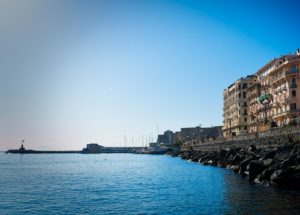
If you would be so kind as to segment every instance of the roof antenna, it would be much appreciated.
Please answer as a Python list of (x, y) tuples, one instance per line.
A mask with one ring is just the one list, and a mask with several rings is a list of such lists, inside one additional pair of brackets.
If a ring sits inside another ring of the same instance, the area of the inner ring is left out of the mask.
[(296, 53), (297, 56), (300, 56), (300, 52), (299, 48), (297, 48)]

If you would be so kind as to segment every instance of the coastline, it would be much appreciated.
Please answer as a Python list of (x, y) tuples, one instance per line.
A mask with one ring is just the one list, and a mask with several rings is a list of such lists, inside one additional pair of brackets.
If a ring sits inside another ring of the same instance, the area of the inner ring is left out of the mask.
[(183, 159), (188, 160), (206, 165), (230, 169), (243, 177), (245, 177), (251, 182), (266, 186), (271, 186), (285, 187), (300, 190), (300, 142), (295, 142), (297, 143), (283, 144), (278, 146), (270, 145), (264, 147), (258, 148), (254, 145), (247, 147), (234, 146), (229, 148), (218, 149), (214, 148), (213, 149), (193, 150), (193, 149), (175, 152), (170, 152), (167, 154), (176, 157), (180, 157)]
[(87, 147), (82, 149), (83, 150), (61, 150), (63, 151), (55, 150), (39, 150), (25, 149), (23, 143), (19, 149), (10, 149), (3, 153), (8, 154), (92, 154), (113, 153), (122, 153), (143, 154), (165, 154), (168, 150), (168, 148), (162, 148), (156, 147), (158, 148), (148, 147), (104, 147), (97, 144), (87, 144)]

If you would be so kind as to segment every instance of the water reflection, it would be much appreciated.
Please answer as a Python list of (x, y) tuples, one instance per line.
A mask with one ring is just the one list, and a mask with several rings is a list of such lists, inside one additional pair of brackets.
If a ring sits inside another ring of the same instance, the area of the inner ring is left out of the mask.
[(245, 179), (234, 173), (230, 172), (224, 176), (225, 181), (227, 190), (226, 197), (228, 200), (228, 214), (284, 214), (288, 215), (293, 214), (299, 214), (300, 210), (300, 192), (296, 191), (273, 187), (274, 186), (267, 187), (251, 183)]

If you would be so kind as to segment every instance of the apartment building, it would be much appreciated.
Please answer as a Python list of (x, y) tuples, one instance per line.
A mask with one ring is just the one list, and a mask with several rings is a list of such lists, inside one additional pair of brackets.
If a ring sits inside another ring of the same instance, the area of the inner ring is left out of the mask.
[(222, 126), (217, 126), (205, 127), (198, 126), (194, 127), (191, 127), (181, 128), (180, 135), (182, 139), (181, 141), (185, 142), (186, 141), (193, 141), (191, 140), (198, 141), (203, 141), (205, 140), (218, 138), (222, 136)]
[(257, 77), (253, 75), (249, 75), (248, 77), (242, 78), (231, 84), (228, 88), (224, 90), (224, 100), (223, 115), (224, 119), (223, 124), (224, 124), (223, 129), (223, 133), (224, 137), (228, 137), (243, 134), (248, 133), (248, 112), (247, 93), (247, 89), (252, 86), (256, 78)]
[(296, 122), (300, 116), (300, 89), (299, 85), (300, 81), (299, 73), (300, 63), (300, 53), (298, 48), (296, 54), (283, 55), (279, 58), (274, 59), (257, 71), (255, 75), (256, 77), (255, 82), (252, 86), (248, 88), (248, 114), (249, 132), (264, 131), (274, 127), (288, 125)]

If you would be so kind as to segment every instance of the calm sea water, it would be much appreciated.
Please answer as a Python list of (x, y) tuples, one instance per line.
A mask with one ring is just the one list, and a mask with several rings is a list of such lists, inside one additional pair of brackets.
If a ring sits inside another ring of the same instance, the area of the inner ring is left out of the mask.
[(116, 154), (84, 155), (79, 154), (17, 155), (0, 153), (0, 214), (131, 214), (300, 214), (300, 193), (291, 191), (253, 185), (236, 175), (232, 171), (214, 167), (210, 167), (167, 156), (150, 155)]

